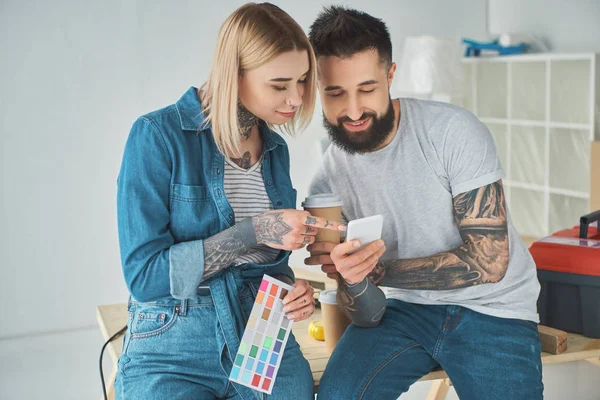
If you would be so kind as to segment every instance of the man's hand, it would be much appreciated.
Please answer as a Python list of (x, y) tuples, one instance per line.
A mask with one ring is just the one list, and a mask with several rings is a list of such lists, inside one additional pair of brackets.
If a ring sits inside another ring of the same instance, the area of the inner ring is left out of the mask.
[(333, 250), (337, 244), (329, 242), (315, 242), (307, 247), (307, 251), (309, 251), (312, 255), (304, 260), (305, 265), (317, 266), (321, 266), (322, 271), (326, 273), (329, 278), (335, 279), (338, 274), (334, 264), (331, 258), (330, 254)]
[(348, 284), (354, 284), (362, 282), (367, 275), (375, 268), (380, 258), (384, 253), (386, 249), (385, 244), (383, 240), (378, 240), (369, 244), (353, 254), (347, 254), (362, 246), (358, 240), (353, 241), (342, 243), (334, 247), (330, 255), (331, 259), (335, 266), (336, 271), (341, 275)]

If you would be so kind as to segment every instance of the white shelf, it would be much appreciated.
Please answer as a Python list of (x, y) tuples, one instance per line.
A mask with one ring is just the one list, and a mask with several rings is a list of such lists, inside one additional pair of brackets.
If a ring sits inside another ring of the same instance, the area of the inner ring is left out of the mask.
[(554, 194), (577, 198), (586, 200), (590, 200), (590, 196), (589, 192), (582, 192), (564, 189), (545, 186), (546, 185), (539, 185), (504, 179), (503, 183), (512, 187), (544, 193), (547, 191), (552, 194)]
[(579, 216), (589, 211), (590, 187), (590, 161), (591, 141), (600, 139), (600, 124), (597, 119), (596, 109), (600, 96), (600, 79), (599, 56), (594, 53), (578, 53), (574, 54), (532, 54), (513, 56), (470, 58), (464, 58), (466, 93), (463, 104), (481, 119), (488, 126), (494, 137), (500, 158), (506, 173), (505, 186), (506, 196), (515, 225), (522, 235), (540, 236), (550, 234), (559, 226), (567, 227), (576, 224)]
[(565, 123), (549, 121), (549, 127), (552, 128), (560, 128), (578, 130), (587, 130), (591, 132), (592, 136), (590, 139), (593, 140), (593, 125), (589, 124), (569, 123)]
[(551, 166), (550, 157), (551, 150), (550, 145), (551, 140), (550, 135), (550, 130), (549, 126), (551, 122), (551, 109), (550, 94), (552, 71), (552, 62), (545, 62), (545, 105), (545, 115), (547, 120), (545, 130), (545, 163), (544, 178), (545, 176), (544, 184), (545, 188), (544, 199), (544, 231), (546, 234), (550, 233), (550, 227), (553, 223), (551, 221), (550, 210), (551, 206), (550, 195), (551, 188), (550, 187), (550, 170)]
[(463, 62), (471, 64), (482, 63), (505, 62), (520, 62), (564, 60), (579, 60), (590, 61), (597, 55), (594, 53), (534, 53), (532, 54), (526, 54), (507, 56), (495, 56), (473, 57), (467, 57), (463, 58)]
[(549, 121), (549, 122), (537, 120), (525, 120), (501, 118), (480, 118), (480, 120), (486, 124), (506, 124), (522, 126), (529, 126), (546, 127), (547, 125), (551, 128), (560, 128), (578, 130), (591, 130), (592, 126), (590, 124), (568, 123)]

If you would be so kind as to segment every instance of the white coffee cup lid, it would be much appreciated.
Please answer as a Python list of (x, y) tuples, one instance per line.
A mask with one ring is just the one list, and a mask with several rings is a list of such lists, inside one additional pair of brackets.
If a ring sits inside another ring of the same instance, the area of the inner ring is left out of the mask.
[(326, 304), (337, 304), (336, 295), (336, 289), (330, 289), (328, 290), (324, 290), (320, 292), (319, 297), (319, 302)]
[(302, 204), (302, 208), (322, 208), (329, 207), (342, 206), (342, 202), (340, 198), (335, 195), (331, 193), (322, 193), (324, 194), (319, 194), (311, 196), (308, 196)]

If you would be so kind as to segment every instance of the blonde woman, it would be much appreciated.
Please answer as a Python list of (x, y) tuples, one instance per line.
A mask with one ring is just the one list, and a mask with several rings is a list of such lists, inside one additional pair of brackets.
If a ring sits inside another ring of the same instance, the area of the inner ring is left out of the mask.
[[(263, 394), (228, 380), (262, 275), (267, 274), (292, 284), (295, 288), (284, 298), (286, 318), (297, 321), (308, 318), (314, 312), (313, 289), (304, 281), (296, 281), (288, 263), (289, 252), (311, 244), (318, 229), (341, 229), (345, 227), (295, 209), (296, 197), (289, 175), (289, 154), (285, 141), (270, 128), (277, 124), (293, 135), (296, 126), (305, 128), (313, 113), (316, 85), (315, 57), (305, 33), (290, 16), (274, 5), (249, 3), (239, 8), (226, 21), (220, 31), (209, 79), (200, 89), (190, 88), (176, 104), (140, 117), (133, 126), (126, 145), (118, 181), (118, 225), (123, 271), (131, 295), (128, 326), (115, 385), (118, 399), (166, 399), (263, 398)], [(313, 381), (309, 367), (294, 338), (290, 335), (270, 399), (313, 399)], [(259, 371), (261, 361), (258, 357), (250, 369)]]

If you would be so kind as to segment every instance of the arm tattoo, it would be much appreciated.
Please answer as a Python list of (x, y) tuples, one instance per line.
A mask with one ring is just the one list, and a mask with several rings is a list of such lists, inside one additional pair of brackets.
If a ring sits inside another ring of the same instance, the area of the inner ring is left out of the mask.
[(338, 282), (337, 300), (344, 312), (356, 326), (367, 328), (374, 327), (378, 325), (386, 309), (386, 299), (384, 294), (370, 279), (366, 278), (361, 282), (353, 285), (348, 285), (341, 277)]
[(257, 242), (261, 244), (269, 244), (267, 243), (282, 245), (283, 243), (283, 237), (287, 234), (292, 231), (292, 227), (283, 221), (283, 212), (271, 212), (251, 217), (256, 235)]
[(431, 290), (443, 290), (467, 287), (482, 284), (499, 282), (504, 276), (508, 267), (509, 250), (505, 200), (501, 180), (491, 184), (454, 197), (455, 220), (464, 244), (455, 249), (425, 257), (412, 259), (380, 261), (369, 277), (375, 284), (397, 288)]
[(246, 252), (251, 247), (257, 244), (256, 237), (252, 223), (252, 219), (248, 218), (237, 224), (211, 237), (204, 240), (204, 273), (200, 282), (207, 280), (220, 271), (230, 266), (238, 257)]
[[(287, 234), (292, 231), (292, 227), (283, 221), (283, 212), (269, 212), (246, 219), (235, 225), (211, 237), (204, 240), (204, 272), (201, 282), (207, 280), (220, 271), (230, 266), (239, 256), (244, 254), (250, 248), (258, 244), (283, 244), (283, 237)], [(307, 244), (312, 240), (308, 236), (303, 244)], [(282, 280), (289, 283), (290, 279), (283, 278), (287, 280)]]
[(252, 166), (251, 161), (251, 155), (249, 151), (248, 151), (243, 154), (241, 158), (232, 158), (230, 159), (240, 167), (247, 170), (248, 169)]

